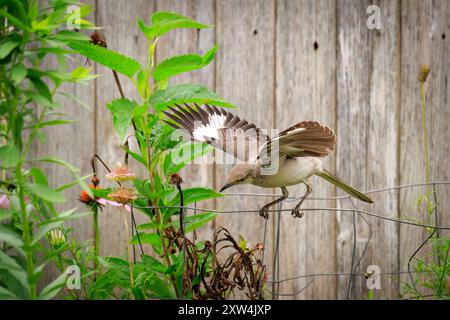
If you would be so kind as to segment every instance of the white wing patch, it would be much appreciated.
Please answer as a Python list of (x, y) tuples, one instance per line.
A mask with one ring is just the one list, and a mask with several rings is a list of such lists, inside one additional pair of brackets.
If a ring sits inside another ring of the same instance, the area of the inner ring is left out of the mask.
[(226, 116), (222, 115), (214, 114), (208, 118), (208, 125), (204, 125), (203, 123), (199, 122), (200, 126), (194, 126), (195, 129), (193, 130), (192, 134), (195, 139), (201, 142), (206, 142), (211, 140), (211, 138), (216, 139), (220, 139), (219, 130), (223, 129)]

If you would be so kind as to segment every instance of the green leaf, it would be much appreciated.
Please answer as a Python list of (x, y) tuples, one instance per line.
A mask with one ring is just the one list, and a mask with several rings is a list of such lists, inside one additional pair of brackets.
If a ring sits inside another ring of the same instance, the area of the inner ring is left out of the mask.
[(5, 226), (0, 224), (0, 241), (3, 241), (7, 243), (16, 248), (20, 248), (23, 246), (23, 242), (19, 235), (12, 230)]
[(16, 84), (20, 84), (25, 78), (27, 75), (27, 68), (22, 64), (18, 64), (14, 66), (11, 71), (11, 78)]
[[(223, 194), (217, 192), (211, 189), (199, 187), (193, 187), (195, 188), (183, 189), (183, 195), (184, 205), (186, 205), (204, 200), (208, 199), (215, 198), (223, 197)], [(168, 206), (180, 206), (180, 198), (178, 192), (175, 197), (169, 202)]]
[(148, 267), (150, 270), (164, 274), (165, 273), (167, 269), (165, 265), (155, 258), (151, 256), (145, 255), (142, 256), (142, 261), (146, 267)]
[(153, 73), (153, 78), (157, 81), (161, 81), (165, 79), (181, 73), (190, 71), (202, 68), (209, 64), (214, 58), (215, 54), (217, 50), (217, 45), (211, 49), (203, 56), (192, 54), (177, 56), (173, 57), (162, 62), (155, 67)]
[(41, 300), (47, 300), (51, 299), (55, 296), (56, 296), (59, 291), (66, 285), (66, 281), (68, 276), (68, 273), (64, 271), (64, 272), (53, 281), (44, 288), (40, 293), (38, 299)]
[(173, 29), (180, 28), (194, 28), (199, 29), (206, 28), (210, 28), (211, 26), (200, 23), (176, 13), (170, 12), (156, 12), (150, 17), (151, 25), (146, 25), (141, 19), (137, 19), (138, 26), (142, 32), (146, 35), (149, 40), (151, 40), (155, 37), (160, 36), (164, 34)]
[(56, 103), (54, 103), (46, 98), (46, 97), (36, 92), (32, 91), (24, 91), (24, 93), (28, 98), (44, 107), (55, 108), (60, 106)]
[(59, 228), (63, 223), (65, 221), (61, 220), (56, 220), (58, 221), (48, 222), (50, 223), (41, 224), (41, 226), (34, 236), (31, 245), (34, 245), (39, 242), (42, 238), (44, 236), (51, 230)]
[(117, 133), (119, 136), (121, 141), (123, 142), (127, 133), (130, 124), (132, 119), (134, 109), (139, 105), (135, 102), (124, 98), (116, 99), (111, 102), (112, 103), (107, 104), (107, 107), (111, 113), (113, 118), (113, 123)]
[(13, 37), (7, 37), (0, 40), (0, 59), (3, 59), (9, 55), (20, 43), (20, 38), (15, 36)]
[(58, 33), (54, 35), (54, 39), (55, 38), (62, 41), (68, 40), (85, 41), (90, 41), (90, 37), (80, 32), (73, 31), (67, 30), (62, 30), (58, 32)]
[(17, 300), (18, 298), (12, 292), (1, 286), (0, 287), (0, 300)]
[(207, 144), (197, 142), (193, 143), (189, 142), (187, 143), (182, 143), (178, 145), (165, 157), (163, 165), (164, 174), (167, 176), (173, 173), (177, 173), (184, 167), (195, 159), (202, 156), (206, 155), (214, 149), (214, 148)]
[[(148, 243), (155, 246), (161, 246), (161, 239), (159, 235), (155, 233), (151, 233), (147, 234), (140, 234), (140, 239), (141, 243)], [(131, 244), (139, 244), (139, 242), (136, 236), (135, 236), (131, 242)]]
[(139, 162), (145, 166), (147, 166), (147, 163), (145, 159), (140, 155), (124, 147), (122, 147), (126, 153), (127, 153), (133, 158), (137, 161)]
[(28, 77), (29, 79), (33, 84), (39, 94), (49, 101), (52, 102), (52, 95), (46, 83), (44, 82), (38, 77), (31, 76), (31, 74), (29, 74)]
[(65, 197), (60, 193), (51, 189), (48, 187), (44, 185), (40, 184), (29, 184), (27, 185), (31, 192), (35, 194), (37, 196), (47, 201), (60, 203), (66, 201)]
[(18, 163), (20, 159), (20, 155), (19, 151), (15, 145), (4, 145), (0, 147), (0, 159), (2, 167), (6, 168), (15, 167)]
[(57, 92), (57, 94), (62, 95), (72, 100), (77, 103), (83, 107), (88, 110), (90, 110), (90, 106), (88, 104), (78, 97), (68, 92)]
[(49, 162), (58, 164), (63, 166), (70, 171), (82, 189), (87, 192), (87, 193), (90, 197), (94, 197), (92, 191), (87, 185), (82, 178), (80, 178), (78, 174), (79, 170), (75, 167), (69, 163), (61, 159), (53, 157), (41, 157), (43, 158), (31, 159), (30, 162), (33, 161)]
[(85, 41), (79, 41), (65, 40), (66, 44), (71, 48), (77, 52), (96, 62), (101, 64), (109, 68), (125, 75), (131, 78), (141, 67), (139, 63), (135, 60), (129, 57), (123, 55), (119, 53)]
[[(207, 223), (213, 219), (218, 215), (214, 213), (207, 212), (199, 214), (187, 216), (185, 219), (185, 232), (188, 233), (194, 230), (199, 228)], [(158, 223), (154, 222), (142, 224), (138, 226), (138, 230), (151, 229), (157, 229), (161, 227)], [(163, 225), (164, 228), (171, 226), (179, 228), (179, 220)]]
[(28, 278), (25, 270), (12, 258), (7, 255), (2, 251), (0, 251), (0, 269), (4, 269), (8, 271), (21, 285), (26, 291), (30, 291), (29, 290)]
[(150, 97), (149, 102), (157, 112), (163, 110), (169, 106), (176, 104), (191, 103), (195, 103), (202, 104), (206, 103), (218, 106), (234, 108), (234, 105), (224, 100), (215, 93), (200, 85), (188, 84), (179, 84), (168, 86), (166, 89), (157, 91)]
[(43, 157), (39, 158), (32, 159), (29, 161), (48, 162), (58, 164), (63, 166), (73, 173), (78, 173), (79, 171), (79, 169), (69, 163), (64, 160), (54, 157)]
[(56, 119), (54, 120), (50, 120), (42, 122), (39, 124), (39, 128), (42, 128), (48, 126), (55, 126), (60, 125), (71, 124), (77, 122), (77, 120), (70, 120)]
[[(192, 231), (201, 227), (206, 224), (217, 216), (217, 214), (213, 213), (200, 213), (202, 214), (192, 215), (187, 217), (186, 219), (185, 232), (187, 233), (192, 232)], [(177, 221), (178, 226), (179, 225), (179, 221)]]
[(80, 66), (76, 68), (70, 73), (70, 81), (78, 83), (85, 84), (90, 80), (94, 79), (100, 76), (101, 75), (95, 75), (90, 74), (92, 67), (85, 68), (82, 66)]
[(12, 214), (13, 216), (13, 211), (8, 209), (0, 208), (0, 221), (11, 218)]
[(33, 178), (34, 182), (40, 184), (48, 186), (48, 181), (44, 173), (41, 169), (36, 167), (32, 167), (30, 170), (30, 173)]

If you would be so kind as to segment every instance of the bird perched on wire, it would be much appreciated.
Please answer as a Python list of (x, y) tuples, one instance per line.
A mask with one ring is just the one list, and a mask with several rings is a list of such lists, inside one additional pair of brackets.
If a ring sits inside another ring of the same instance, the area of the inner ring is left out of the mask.
[(202, 107), (186, 104), (183, 106), (169, 107), (170, 112), (164, 112), (172, 121), (164, 121), (174, 128), (186, 130), (192, 139), (201, 142), (207, 143), (232, 155), (243, 162), (234, 165), (229, 174), (220, 192), (232, 186), (243, 184), (250, 184), (266, 188), (280, 187), (282, 192), (281, 197), (263, 206), (260, 210), (260, 215), (267, 219), (270, 207), (282, 201), (288, 197), (288, 191), (286, 187), (303, 183), (306, 187), (306, 192), (291, 213), (296, 217), (302, 217), (303, 213), (300, 209), (302, 204), (312, 191), (312, 186), (308, 180), (311, 176), (316, 175), (328, 181), (357, 199), (370, 203), (374, 203), (372, 199), (344, 182), (335, 175), (322, 167), (323, 158), (333, 151), (336, 144), (336, 137), (332, 129), (316, 121), (304, 121), (292, 126), (271, 138), (253, 124), (221, 108), (206, 104)]

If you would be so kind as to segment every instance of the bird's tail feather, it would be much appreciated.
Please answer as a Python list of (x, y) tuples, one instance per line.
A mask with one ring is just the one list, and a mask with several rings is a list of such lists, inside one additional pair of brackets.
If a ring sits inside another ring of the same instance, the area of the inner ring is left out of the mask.
[(361, 192), (352, 187), (341, 180), (340, 178), (324, 169), (321, 169), (323, 170), (315, 174), (326, 180), (330, 182), (350, 195), (361, 200), (365, 202), (371, 203), (375, 202), (373, 200)]

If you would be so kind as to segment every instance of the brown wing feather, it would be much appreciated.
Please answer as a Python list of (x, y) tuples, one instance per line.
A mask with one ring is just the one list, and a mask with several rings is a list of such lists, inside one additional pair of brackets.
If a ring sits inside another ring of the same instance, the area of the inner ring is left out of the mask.
[(336, 143), (336, 136), (332, 129), (316, 121), (303, 121), (281, 132), (278, 137), (280, 153), (290, 156), (300, 157), (303, 156), (312, 156), (323, 157), (328, 155), (334, 150)]

